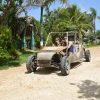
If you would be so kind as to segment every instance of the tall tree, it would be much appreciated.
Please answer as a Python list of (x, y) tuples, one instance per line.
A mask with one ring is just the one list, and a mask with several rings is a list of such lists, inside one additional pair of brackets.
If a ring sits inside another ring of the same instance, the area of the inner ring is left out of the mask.
[[(48, 6), (53, 2), (57, 0), (27, 0), (28, 4), (33, 6), (40, 7), (41, 11), (40, 22), (40, 47), (43, 47), (43, 13), (44, 9)], [(58, 0), (63, 3), (67, 2), (67, 0)]]
[(96, 33), (95, 35), (96, 30), (96, 26), (95, 21), (97, 16), (97, 12), (96, 11), (94, 8), (90, 8), (92, 18), (93, 22), (93, 32), (95, 36), (96, 39)]
[(72, 5), (66, 8), (58, 8), (57, 10), (48, 12), (45, 16), (45, 23), (44, 23), (46, 31), (48, 32), (51, 31), (66, 31), (75, 30), (79, 32), (80, 33), (79, 35), (86, 33), (90, 28), (91, 30), (91, 24), (90, 15), (85, 12), (84, 13), (82, 12), (81, 11), (76, 5)]
[(2, 20), (2, 23), (7, 24), (13, 19), (16, 17), (16, 14), (19, 9), (21, 6), (23, 2), (23, 0), (1, 0), (0, 3), (0, 13), (1, 11), (0, 20), (1, 18), (0, 24)]

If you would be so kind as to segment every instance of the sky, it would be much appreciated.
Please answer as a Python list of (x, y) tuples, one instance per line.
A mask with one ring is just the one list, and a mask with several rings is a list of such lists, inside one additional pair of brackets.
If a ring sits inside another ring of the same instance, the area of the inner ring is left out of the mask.
[[(86, 11), (90, 12), (90, 8), (92, 7), (93, 8), (97, 11), (97, 16), (100, 16), (100, 0), (68, 0), (68, 3), (71, 4), (76, 4), (82, 11)], [(40, 8), (36, 8), (32, 9), (33, 8), (29, 9), (28, 10), (28, 14), (29, 16), (33, 16), (34, 17), (38, 20), (40, 19)], [(60, 3), (58, 2), (56, 2), (52, 4), (50, 8), (51, 10), (58, 9), (56, 8), (60, 7)], [(100, 30), (100, 20), (96, 19), (96, 30)]]

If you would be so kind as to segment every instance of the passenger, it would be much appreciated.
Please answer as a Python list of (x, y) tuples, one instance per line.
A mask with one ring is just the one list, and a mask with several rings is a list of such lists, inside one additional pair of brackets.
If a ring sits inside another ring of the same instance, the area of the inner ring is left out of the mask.
[(79, 43), (78, 39), (76, 42), (77, 46)]
[(55, 44), (53, 45), (57, 46), (61, 46), (60, 39), (58, 38), (55, 39)]
[(62, 39), (62, 46), (67, 46), (68, 42), (67, 36), (66, 38), (65, 36), (63, 41)]

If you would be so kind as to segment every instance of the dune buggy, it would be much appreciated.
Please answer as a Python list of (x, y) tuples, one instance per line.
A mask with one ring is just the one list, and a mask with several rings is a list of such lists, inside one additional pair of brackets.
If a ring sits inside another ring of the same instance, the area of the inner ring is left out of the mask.
[[(76, 33), (74, 32), (50, 32), (45, 43), (45, 46), (40, 50), (35, 52), (35, 55), (30, 56), (27, 60), (26, 62), (26, 66), (27, 70), (30, 74), (30, 72), (35, 72), (38, 66), (39, 67), (55, 67), (59, 69), (60, 70), (61, 70), (62, 75), (68, 75), (70, 73), (71, 63), (80, 62), (84, 57), (87, 62), (90, 62), (91, 58), (90, 53), (90, 51), (85, 49), (85, 47), (83, 45), (82, 41), (79, 37), (77, 31)], [(66, 39), (66, 45), (62, 45), (58, 46), (53, 45), (54, 39), (56, 37), (60, 37), (60, 40), (63, 40), (64, 37), (68, 37)]]

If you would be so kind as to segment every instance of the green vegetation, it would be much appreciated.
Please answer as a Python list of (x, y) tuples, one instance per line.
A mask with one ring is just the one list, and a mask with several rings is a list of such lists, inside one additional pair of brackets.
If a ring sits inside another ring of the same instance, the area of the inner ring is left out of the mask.
[(99, 40), (100, 38), (100, 31), (99, 29), (96, 33), (96, 36)]
[(87, 30), (92, 30), (91, 17), (90, 15), (85, 12), (81, 12), (81, 10), (75, 5), (70, 5), (69, 7), (65, 8), (58, 8), (58, 9), (53, 11), (49, 11), (49, 8), (46, 15), (45, 16), (45, 21), (44, 26), (47, 32), (49, 33), (51, 31), (67, 31), (74, 30), (79, 32), (80, 34), (78, 35), (82, 34), (85, 34)]
[(91, 42), (93, 43), (89, 42), (90, 43), (86, 44), (86, 48), (97, 47), (99, 47), (100, 45), (100, 44), (98, 44)]
[[(29, 56), (33, 54), (34, 53), (26, 52), (22, 52), (19, 57), (20, 58), (14, 59), (13, 59), (7, 54), (6, 53), (4, 57), (4, 54), (3, 57), (0, 57), (0, 69), (4, 69), (5, 68), (6, 69), (10, 67), (14, 67), (15, 66), (16, 67), (26, 62), (26, 60)], [(4, 50), (3, 51), (5, 54)]]
[[(16, 45), (13, 40), (12, 38), (12, 34), (10, 33), (12, 33), (10, 28), (9, 28), (6, 26), (2, 26), (4, 25), (0, 26), (0, 47), (2, 48), (2, 52), (4, 50), (5, 52), (5, 49), (7, 53), (8, 51), (8, 54), (12, 56), (14, 59), (18, 58), (20, 53), (19, 52), (16, 48), (15, 45)], [(1, 55), (0, 54), (0, 56), (1, 56)], [(2, 56), (3, 56), (3, 55), (2, 54)]]

